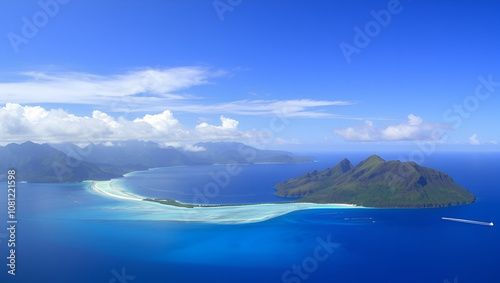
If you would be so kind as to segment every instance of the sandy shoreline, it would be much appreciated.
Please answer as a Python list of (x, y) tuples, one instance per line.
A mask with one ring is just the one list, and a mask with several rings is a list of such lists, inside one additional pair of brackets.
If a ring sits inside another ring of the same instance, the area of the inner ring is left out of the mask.
[(104, 195), (109, 197), (123, 200), (142, 201), (144, 198), (125, 191), (124, 190), (120, 190), (116, 188), (113, 188), (110, 184), (111, 181), (92, 181), (91, 187), (92, 191), (93, 191), (99, 194)]
[(146, 198), (131, 193), (122, 188), (111, 186), (111, 181), (93, 181), (90, 187), (93, 192), (101, 195), (121, 200), (138, 202), (137, 205), (127, 207), (131, 212), (136, 211), (137, 213), (128, 214), (127, 219), (161, 221), (221, 223), (247, 223), (264, 221), (270, 219), (295, 211), (310, 209), (341, 209), (362, 208), (362, 207), (350, 204), (326, 204), (304, 203), (286, 203), (252, 204), (237, 206), (215, 206), (187, 208), (151, 202), (142, 201)]

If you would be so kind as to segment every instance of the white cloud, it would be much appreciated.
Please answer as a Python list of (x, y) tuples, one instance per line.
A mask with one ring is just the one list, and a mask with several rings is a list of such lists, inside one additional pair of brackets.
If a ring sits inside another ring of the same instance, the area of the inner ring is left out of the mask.
[(468, 138), (469, 145), (470, 144), (475, 145), (479, 145), (480, 143), (478, 139), (477, 138), (477, 134), (474, 133), (473, 135)]
[(179, 91), (190, 87), (209, 83), (208, 78), (224, 75), (222, 71), (213, 71), (206, 68), (193, 66), (189, 67), (183, 67), (159, 69), (147, 69), (125, 72), (127, 73), (104, 76), (86, 73), (70, 72), (47, 73), (41, 72), (24, 72), (19, 74), (23, 80), (16, 82), (0, 82), (0, 104), (14, 102), (23, 104), (46, 103), (69, 103), (102, 105), (125, 104), (124, 98), (130, 99), (130, 103), (135, 102), (134, 95), (142, 95), (141, 99), (142, 103), (149, 104), (162, 99), (185, 99), (183, 95), (175, 94)]
[(339, 135), (348, 141), (373, 141), (377, 139), (379, 135), (376, 128), (373, 127), (373, 122), (366, 119), (365, 125), (346, 128), (347, 129), (335, 130), (334, 131), (335, 134)]
[[(130, 139), (151, 140), (165, 145), (184, 144), (197, 141), (247, 139), (255, 137), (255, 133), (238, 131), (239, 122), (233, 119), (221, 116), (221, 125), (212, 125), (204, 122), (199, 124), (194, 128), (190, 129), (181, 124), (170, 111), (166, 110), (158, 114), (149, 114), (131, 121), (121, 117), (115, 119), (102, 111), (94, 111), (91, 117), (73, 115), (61, 109), (55, 109), (47, 110), (38, 106), (24, 106), (9, 103), (4, 107), (0, 108), (0, 134), (3, 143), (14, 142), (22, 142), (28, 140), (36, 142), (51, 142), (102, 143)], [(194, 147), (187, 148), (191, 150), (202, 150)]]
[(396, 125), (392, 125), (382, 128), (374, 126), (372, 121), (365, 120), (365, 124), (338, 130), (334, 130), (334, 133), (342, 137), (347, 141), (391, 141), (414, 140), (433, 140), (441, 138), (437, 134), (437, 130), (446, 129), (452, 129), (449, 125), (434, 123), (424, 123), (420, 117), (410, 114), (407, 121), (402, 122)]
[(275, 139), (274, 137), (274, 143), (280, 145), (297, 145), (301, 144), (299, 140), (294, 138), (290, 140), (281, 138), (280, 137), (276, 137)]
[(6, 81), (0, 82), (0, 104), (12, 103), (27, 104), (57, 103), (99, 105), (99, 109), (104, 109), (109, 112), (160, 112), (166, 109), (177, 112), (220, 114), (257, 115), (278, 115), (283, 117), (334, 118), (345, 118), (325, 111), (322, 107), (356, 104), (350, 101), (331, 101), (306, 99), (286, 100), (244, 100), (214, 103), (181, 92), (192, 87), (211, 83), (209, 78), (225, 76), (227, 72), (196, 66), (187, 66), (183, 67), (156, 69), (143, 69), (125, 72), (120, 74), (102, 75), (78, 72), (38, 72), (30, 71), (17, 74), (16, 81)]
[(183, 147), (184, 151), (188, 151), (195, 152), (205, 151), (206, 150), (205, 148), (200, 146), (196, 146), (188, 144)]
[(493, 145), (497, 145), (498, 143), (497, 141), (493, 140), (487, 142), (481, 143), (481, 142), (478, 138), (477, 134), (475, 133), (468, 138), (468, 144), (474, 145), (487, 144)]
[[(179, 101), (168, 101), (168, 108), (173, 111), (180, 112), (217, 114), (254, 115), (262, 116), (263, 115), (271, 115), (283, 117), (325, 118), (348, 118), (323, 111), (320, 107), (353, 105), (356, 102), (346, 101), (324, 101), (307, 99), (289, 100), (246, 100), (217, 103), (210, 103), (200, 104), (200, 98), (195, 101), (189, 101), (185, 100)], [(150, 111), (153, 110), (164, 109), (167, 105), (159, 101), (155, 102), (156, 105), (143, 105), (140, 100), (134, 101), (133, 108), (128, 105), (114, 107), (116, 111), (131, 111), (138, 112), (146, 110)]]
[(211, 125), (205, 122), (196, 125), (195, 130), (196, 135), (205, 140), (233, 139), (248, 139), (252, 138), (256, 136), (256, 134), (247, 132), (246, 133), (240, 132), (237, 128), (239, 122), (235, 120), (223, 116), (219, 116), (222, 124), (218, 126)]
[(228, 113), (246, 115), (266, 115), (273, 114), (288, 117), (298, 116), (319, 117), (331, 117), (333, 114), (315, 111), (309, 111), (306, 109), (318, 107), (338, 105), (351, 105), (355, 102), (343, 101), (321, 101), (306, 99), (299, 100), (245, 100), (209, 105), (198, 105), (194, 104), (174, 107), (179, 111), (193, 112), (218, 113)]

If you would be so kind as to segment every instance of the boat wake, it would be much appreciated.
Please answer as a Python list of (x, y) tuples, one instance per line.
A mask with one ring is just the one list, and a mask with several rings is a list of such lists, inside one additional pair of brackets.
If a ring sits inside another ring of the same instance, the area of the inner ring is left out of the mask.
[(459, 222), (472, 224), (488, 226), (492, 226), (494, 225), (493, 222), (488, 223), (488, 222), (475, 221), (471, 220), (462, 219), (454, 218), (442, 217), (443, 220), (446, 220)]

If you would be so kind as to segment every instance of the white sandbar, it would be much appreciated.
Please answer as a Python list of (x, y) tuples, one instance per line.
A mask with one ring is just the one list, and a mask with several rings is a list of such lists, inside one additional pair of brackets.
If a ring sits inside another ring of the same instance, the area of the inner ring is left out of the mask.
[(145, 198), (133, 194), (126, 191), (120, 188), (113, 186), (110, 185), (111, 181), (98, 181), (100, 182), (93, 181), (91, 187), (93, 191), (106, 196), (118, 199), (126, 200), (141, 201)]
[(141, 201), (146, 198), (127, 192), (125, 189), (110, 185), (110, 181), (100, 181), (98, 182), (93, 182), (91, 186), (92, 191), (108, 197), (130, 201), (137, 201), (137, 205), (131, 206), (126, 206), (127, 210), (134, 211), (137, 213), (128, 214), (127, 219), (142, 220), (167, 221), (194, 222), (221, 223), (247, 223), (263, 221), (295, 211), (309, 209), (334, 209), (363, 208), (350, 204), (325, 204), (303, 203), (286, 203), (256, 204), (236, 206), (200, 207), (188, 208), (162, 204), (155, 202)]

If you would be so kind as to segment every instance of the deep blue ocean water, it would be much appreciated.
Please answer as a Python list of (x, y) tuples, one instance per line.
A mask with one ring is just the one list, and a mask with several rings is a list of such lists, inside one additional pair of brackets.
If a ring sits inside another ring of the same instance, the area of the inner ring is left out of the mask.
[[(119, 220), (121, 214), (127, 213), (128, 202), (105, 197), (89, 192), (89, 183), (73, 184), (18, 184), (16, 277), (7, 274), (6, 207), (6, 184), (1, 182), (0, 211), (2, 229), (0, 233), (0, 282), (275, 282), (500, 282), (500, 181), (500, 153), (435, 153), (425, 158), (422, 164), (448, 173), (459, 184), (467, 188), (476, 195), (477, 201), (470, 205), (429, 209), (318, 209), (293, 212), (267, 221), (247, 224), (216, 224), (154, 221)], [(273, 196), (274, 183), (317, 169), (321, 170), (334, 165), (344, 157), (348, 157), (354, 165), (369, 155), (363, 153), (320, 155), (315, 163), (282, 165), (262, 164), (241, 166), (238, 174), (231, 175), (229, 180), (212, 178), (229, 171), (223, 165), (211, 166), (163, 168), (134, 173), (112, 182), (140, 195), (151, 197), (167, 197), (187, 202), (203, 202), (203, 197), (210, 203), (253, 203), (284, 200)], [(477, 220), (496, 223), (493, 227), (453, 222), (442, 220), (442, 216)], [(385, 160), (408, 158), (408, 153), (381, 153)], [(204, 187), (211, 183), (218, 184), (218, 191), (213, 185), (204, 193)]]

